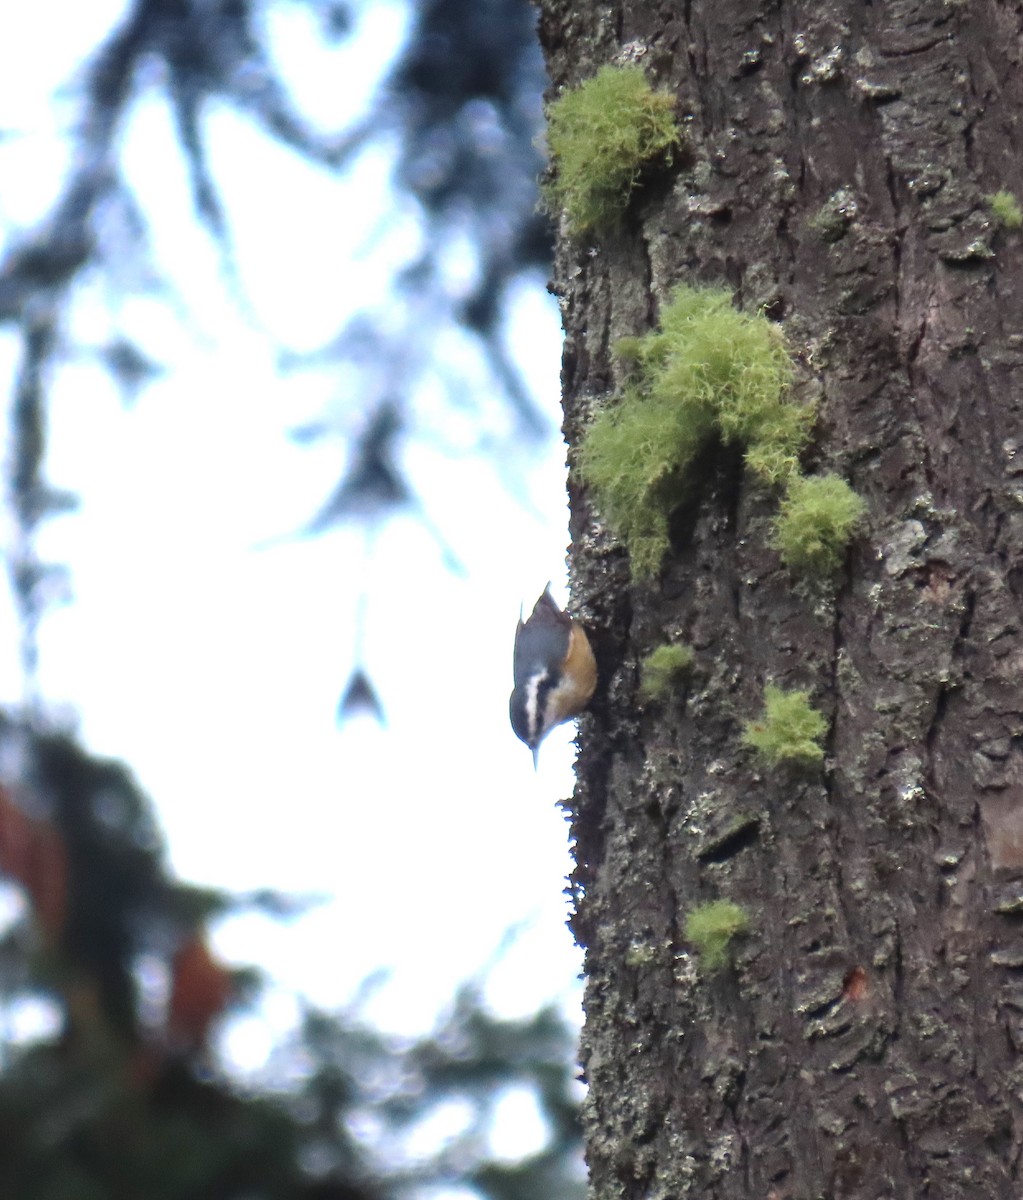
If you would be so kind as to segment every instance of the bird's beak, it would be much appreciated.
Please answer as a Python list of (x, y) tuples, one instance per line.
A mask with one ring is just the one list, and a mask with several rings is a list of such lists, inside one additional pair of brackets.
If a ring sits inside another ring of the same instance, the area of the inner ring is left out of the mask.
[(534, 771), (538, 770), (538, 759), (539, 745), (533, 748), (532, 754), (533, 754)]

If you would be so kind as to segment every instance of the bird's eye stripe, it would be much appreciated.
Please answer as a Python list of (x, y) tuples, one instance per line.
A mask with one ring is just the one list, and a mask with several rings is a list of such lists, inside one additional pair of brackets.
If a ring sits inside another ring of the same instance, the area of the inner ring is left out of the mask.
[(549, 695), (554, 690), (555, 684), (546, 672), (539, 678), (536, 691), (535, 708), (531, 715), (535, 718), (533, 725), (534, 736), (539, 740), (547, 731), (547, 704)]
[(528, 733), (531, 741), (539, 738), (543, 731), (544, 713), (547, 697), (552, 688), (552, 683), (547, 672), (545, 671), (530, 678), (526, 686), (526, 692), (524, 700), (524, 709), (526, 716)]

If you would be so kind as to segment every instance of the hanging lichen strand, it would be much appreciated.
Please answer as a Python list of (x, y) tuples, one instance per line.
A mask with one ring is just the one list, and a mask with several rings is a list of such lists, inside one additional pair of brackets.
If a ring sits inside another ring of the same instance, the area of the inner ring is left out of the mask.
[(824, 758), (823, 739), (827, 732), (828, 722), (825, 716), (811, 705), (808, 691), (798, 689), (786, 690), (774, 685), (768, 685), (765, 690), (763, 711), (759, 718), (748, 721), (743, 729), (743, 742), (753, 748), (764, 763), (771, 767), (789, 764), (812, 766), (821, 763)]
[(865, 512), (865, 503), (844, 480), (833, 474), (807, 477), (794, 476), (789, 482), (775, 522), (772, 543), (790, 570), (805, 575), (829, 575), (842, 564), (847, 545)]
[(799, 458), (815, 418), (814, 405), (796, 403), (789, 394), (794, 369), (779, 329), (761, 314), (747, 315), (734, 308), (728, 290), (685, 286), (677, 288), (662, 313), (660, 329), (619, 342), (615, 355), (628, 369), (627, 382), (614, 401), (597, 414), (580, 444), (579, 467), (593, 490), (602, 513), (629, 550), (634, 576), (647, 579), (657, 572), (669, 547), (668, 516), (690, 495), (692, 462), (715, 439), (744, 446), (746, 467), (761, 483), (786, 489), (774, 542), (789, 568), (802, 574), (825, 575), (835, 569), (862, 513), (863, 503), (837, 475), (808, 481), (800, 473)]
[(681, 137), (674, 118), (675, 98), (669, 93), (654, 90), (639, 65), (607, 66), (579, 86), (566, 91), (551, 104), (548, 115), (547, 140), (554, 171), (543, 187), (548, 205), (553, 212), (563, 211), (570, 232), (575, 235), (607, 229), (615, 224), (627, 206), (645, 165), (659, 158), (668, 159)]
[(739, 905), (727, 900), (718, 900), (700, 904), (687, 915), (684, 926), (685, 937), (697, 952), (703, 969), (712, 974), (727, 965), (734, 940), (749, 929), (749, 919), (746, 913)]

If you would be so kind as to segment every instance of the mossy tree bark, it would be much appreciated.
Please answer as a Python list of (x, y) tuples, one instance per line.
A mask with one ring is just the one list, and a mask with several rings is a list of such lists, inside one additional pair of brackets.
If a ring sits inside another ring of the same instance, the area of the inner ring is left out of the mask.
[[(707, 454), (694, 502), (675, 516), (671, 552), (654, 584), (637, 584), (585, 487), (572, 477), (574, 584), (601, 663), (602, 689), (583, 725), (574, 817), (578, 936), (586, 949), (587, 1138), (595, 1198), (1018, 1198), (1023, 1123), (1023, 239), (994, 218), (985, 197), (1006, 188), (1023, 198), (1023, 11), (995, 0), (801, 0), (637, 0), (609, 5), (582, 0), (544, 0), (540, 26), (555, 89), (582, 81), (606, 62), (640, 61), (656, 85), (675, 89), (689, 149), (637, 191), (620, 229), (560, 243), (554, 285), (563, 303), (565, 426), (571, 448), (618, 380), (610, 348), (618, 337), (646, 332), (677, 282), (728, 284), (742, 307), (779, 321), (821, 412), (806, 468), (841, 473), (868, 502), (869, 517), (833, 587), (796, 586), (768, 542), (777, 498), (752, 485), (732, 452)], [(740, 736), (769, 683), (808, 689), (831, 723), (822, 769), (764, 769)], [(742, 906), (750, 921), (725, 970), (708, 973), (685, 940), (685, 918), (697, 904), (721, 898)], [(694, 647), (695, 668), (676, 698), (643, 699), (637, 663), (669, 639)]]

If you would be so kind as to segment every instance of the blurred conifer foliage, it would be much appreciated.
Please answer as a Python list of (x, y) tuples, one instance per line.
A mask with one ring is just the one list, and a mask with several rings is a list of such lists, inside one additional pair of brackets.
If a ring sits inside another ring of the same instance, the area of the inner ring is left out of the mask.
[[(158, 1200), (411, 1199), (437, 1186), (460, 1187), (487, 1200), (572, 1200), (583, 1195), (571, 1033), (563, 1017), (551, 1008), (521, 1020), (501, 1020), (487, 1012), (478, 983), (464, 986), (434, 1034), (408, 1042), (384, 1036), (353, 1010), (334, 1015), (310, 1010), (289, 1044), (279, 1048), (261, 1089), (240, 1088), (215, 1067), (210, 1040), (229, 1012), (254, 1001), (260, 983), (252, 971), (228, 968), (210, 947), (206, 926), (215, 915), (248, 906), (285, 921), (302, 907), (277, 893), (238, 897), (182, 885), (170, 875), (147, 800), (122, 765), (89, 757), (65, 736), (34, 735), (2, 720), (0, 750), (17, 781), (0, 786), (0, 870), (17, 914), (0, 937), (0, 1023), (10, 1030), (30, 1003), (44, 1003), (52, 1018), (50, 1032), (0, 1042), (0, 1194), (24, 1200)], [(498, 1106), (512, 1091), (527, 1098), (540, 1134), (521, 1152), (500, 1154), (492, 1138)]]
[[(416, 246), (399, 262), (385, 302), (345, 318), (335, 337), (318, 349), (279, 347), (282, 372), (333, 364), (344, 383), (338, 411), (294, 430), (298, 441), (340, 434), (339, 484), (303, 532), (313, 535), (342, 522), (375, 528), (399, 511), (410, 513), (444, 547), (443, 531), (432, 528), (402, 453), (411, 441), (436, 438), (445, 421), (418, 419), (415, 402), (427, 384), (453, 420), (498, 461), (507, 445), (549, 436), (553, 422), (537, 405), (508, 346), (505, 326), (511, 295), (525, 277), (540, 283), (552, 250), (549, 229), (536, 204), (543, 67), (529, 0), (410, 0), (409, 34), (364, 114), (344, 128), (325, 128), (296, 104), (269, 40), (269, 14), (283, 7), (311, 11), (326, 43), (354, 36), (371, 0), (130, 0), (119, 22), (94, 52), (63, 99), (71, 106), (74, 152), (55, 203), (35, 223), (7, 237), (0, 255), (0, 327), (18, 330), (20, 358), (13, 406), (9, 492), (16, 527), (9, 544), (8, 571), (23, 625), (22, 660), (29, 681), (36, 671), (36, 631), (41, 614), (69, 591), (61, 565), (41, 562), (34, 547), (40, 522), (75, 503), (46, 484), (47, 389), (54, 368), (77, 351), (68, 314), (78, 290), (97, 281), (115, 298), (127, 277), (157, 292), (163, 281), (150, 242), (150, 216), (128, 181), (120, 138), (143, 93), (159, 88), (171, 110), (196, 216), (218, 246), (226, 274), (236, 282), (230, 212), (220, 191), (206, 114), (226, 107), (310, 162), (343, 176), (373, 145), (398, 145), (393, 191), (381, 214), (380, 229), (415, 212)], [(157, 362), (127, 331), (115, 329), (104, 346), (91, 348), (130, 399), (173, 363)], [(188, 295), (169, 300), (188, 309)], [(444, 562), (458, 565), (445, 546)]]

